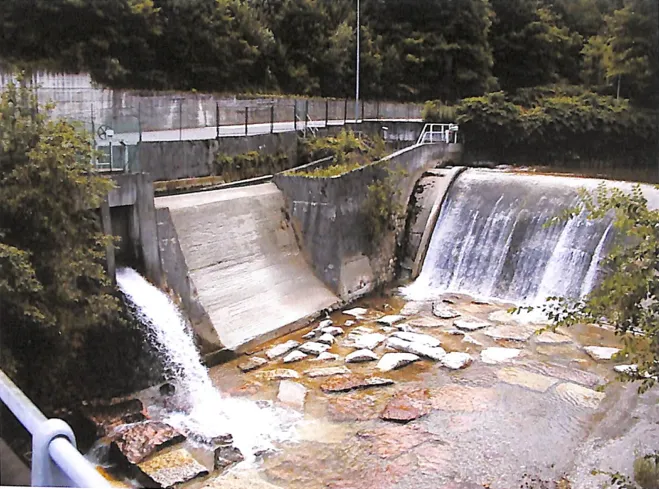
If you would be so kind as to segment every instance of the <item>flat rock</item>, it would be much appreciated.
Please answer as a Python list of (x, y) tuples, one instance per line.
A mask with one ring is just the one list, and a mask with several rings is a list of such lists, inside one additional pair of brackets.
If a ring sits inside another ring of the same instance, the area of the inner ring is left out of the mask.
[(397, 323), (400, 322), (405, 319), (405, 317), (401, 315), (388, 315), (378, 318), (376, 322), (380, 324), (384, 324), (388, 326), (392, 326)]
[(338, 366), (336, 367), (329, 367), (309, 369), (304, 372), (305, 375), (311, 378), (326, 377), (341, 375), (346, 375), (352, 373), (347, 367), (343, 366)]
[(327, 327), (329, 327), (333, 325), (333, 321), (330, 319), (325, 319), (320, 322), (318, 326), (318, 329), (321, 330)]
[(604, 361), (611, 360), (613, 356), (621, 350), (619, 348), (615, 348), (594, 346), (587, 346), (583, 348), (586, 353), (592, 358), (597, 361)]
[(162, 422), (148, 420), (117, 428), (113, 437), (113, 443), (131, 464), (138, 464), (153, 453), (166, 447), (184, 441), (185, 437), (174, 428)]
[(497, 390), (493, 388), (476, 387), (452, 384), (448, 384), (432, 391), (431, 397), (433, 408), (444, 411), (455, 412), (483, 412), (488, 410), (496, 404), (498, 397)]
[(244, 456), (238, 448), (233, 446), (224, 446), (217, 448), (214, 452), (214, 470), (223, 470), (231, 466), (244, 460)]
[(356, 318), (361, 318), (367, 314), (368, 310), (364, 308), (361, 308), (357, 307), (359, 308), (354, 308), (347, 310), (343, 310), (343, 314), (355, 317)]
[(193, 458), (191, 454), (185, 449), (182, 448), (161, 454), (158, 454), (146, 461), (138, 464), (139, 469), (151, 479), (162, 487), (169, 487), (186, 482), (200, 476), (209, 474), (207, 469)]
[(483, 346), (483, 344), (471, 335), (466, 333), (463, 337), (462, 342), (472, 344), (478, 346)]
[(493, 311), (488, 316), (488, 320), (501, 323), (515, 323), (527, 325), (532, 324), (541, 325), (548, 324), (549, 320), (539, 315), (533, 315), (517, 313), (511, 313), (505, 310)]
[(460, 313), (454, 309), (442, 303), (434, 303), (432, 311), (433, 315), (439, 318), (444, 319), (453, 319), (459, 317)]
[(454, 326), (459, 329), (469, 331), (474, 331), (492, 326), (492, 324), (486, 321), (482, 321), (477, 319), (456, 319), (453, 323)]
[(380, 360), (376, 366), (380, 371), (385, 372), (397, 369), (416, 361), (419, 360), (419, 356), (409, 353), (386, 353)]
[(274, 346), (266, 351), (266, 356), (271, 360), (280, 356), (284, 355), (290, 351), (298, 347), (300, 343), (294, 340), (290, 340), (286, 342), (275, 346)]
[(472, 304), (477, 305), (484, 305), (488, 306), (493, 305), (492, 302), (489, 301), (484, 299), (473, 299), (471, 302)]
[(416, 315), (420, 313), (430, 305), (426, 302), (416, 301), (412, 301), (406, 303), (400, 312), (401, 315), (406, 316), (412, 316)]
[(513, 385), (524, 387), (537, 392), (545, 392), (551, 387), (557, 383), (558, 379), (541, 375), (514, 367), (505, 367), (497, 372), (497, 377), (503, 382)]
[(267, 364), (267, 360), (263, 358), (259, 357), (249, 357), (246, 361), (239, 363), (237, 367), (243, 372), (248, 372), (256, 369), (266, 364)]
[(525, 368), (525, 369), (539, 374), (557, 378), (571, 382), (584, 385), (588, 387), (594, 387), (604, 382), (604, 378), (591, 372), (579, 369), (556, 364), (525, 359), (516, 362), (516, 366)]
[(324, 334), (329, 334), (333, 336), (337, 336), (345, 334), (344, 333), (344, 329), (340, 327), (334, 326), (330, 326), (322, 329), (321, 332)]
[(441, 365), (452, 370), (458, 370), (466, 367), (472, 363), (473, 359), (469, 354), (461, 352), (453, 352), (445, 354), (441, 361)]
[(337, 354), (327, 352), (323, 352), (315, 359), (318, 361), (335, 361), (339, 359), (339, 355)]
[(305, 353), (314, 355), (318, 355), (328, 350), (330, 346), (322, 343), (314, 342), (307, 342), (299, 346), (299, 350)]
[(481, 351), (481, 359), (484, 363), (489, 364), (493, 364), (504, 363), (510, 361), (518, 356), (521, 352), (521, 350), (512, 348), (507, 348), (494, 347), (490, 348), (487, 348)]
[(335, 341), (335, 337), (332, 335), (328, 333), (324, 333), (316, 340), (319, 344), (320, 343), (328, 345), (332, 345)]
[[(389, 425), (379, 426), (371, 430), (365, 430), (357, 433), (357, 437), (365, 442), (367, 450), (384, 460), (393, 460), (421, 445), (427, 446), (432, 441), (439, 441), (437, 436), (419, 428), (418, 426), (408, 424), (406, 425)], [(356, 488), (369, 487), (359, 483), (351, 486)], [(385, 487), (389, 486), (389, 484), (382, 486)]]
[(440, 347), (431, 347), (425, 344), (409, 342), (397, 337), (392, 337), (387, 339), (387, 346), (396, 350), (417, 355), (439, 361), (443, 359), (446, 354), (445, 350)]
[(354, 341), (354, 347), (358, 349), (366, 349), (373, 350), (387, 338), (384, 335), (379, 333), (370, 333), (358, 336)]
[(432, 410), (432, 406), (429, 389), (419, 388), (417, 389), (406, 389), (395, 394), (385, 407), (380, 416), (383, 420), (402, 422), (408, 422), (418, 418), (427, 414)]
[(353, 320), (347, 320), (346, 322), (345, 320), (344, 326), (349, 327), (353, 326), (357, 323)]
[(291, 363), (299, 361), (305, 359), (308, 355), (298, 350), (294, 350), (284, 357), (283, 360), (284, 363)]
[(466, 333), (464, 331), (457, 329), (449, 329), (442, 332), (454, 336), (464, 336)]
[(407, 322), (410, 326), (420, 328), (436, 328), (441, 327), (446, 325), (446, 321), (431, 317), (419, 317), (421, 318), (416, 318), (408, 320)]
[(338, 376), (328, 380), (320, 386), (321, 390), (326, 393), (337, 392), (345, 392), (357, 389), (363, 389), (373, 387), (377, 387), (386, 386), (394, 384), (394, 380), (356, 374), (350, 374), (352, 375)]
[(280, 382), (277, 398), (279, 401), (283, 403), (299, 409), (303, 409), (307, 392), (307, 389), (302, 385), (296, 382), (288, 380), (284, 380)]
[(346, 363), (357, 363), (373, 361), (380, 359), (375, 353), (370, 350), (366, 349), (362, 349), (353, 352), (347, 355), (345, 359)]
[(414, 328), (408, 323), (399, 323), (394, 327), (398, 330), (402, 332), (407, 332), (411, 333), (415, 332)]
[(618, 365), (613, 367), (613, 368), (615, 372), (627, 375), (633, 375), (637, 374), (638, 370), (638, 366), (636, 365), (630, 364), (632, 365)]
[(564, 401), (577, 406), (592, 409), (596, 409), (604, 398), (606, 394), (572, 383), (562, 383), (556, 387), (556, 392)]
[(317, 332), (315, 330), (307, 333), (302, 336), (303, 339), (307, 340), (315, 338), (317, 336)]
[(299, 373), (293, 370), (289, 369), (274, 369), (270, 370), (262, 371), (258, 373), (259, 377), (267, 381), (281, 380), (290, 379), (296, 379), (300, 377)]
[(380, 327), (381, 331), (388, 334), (394, 332), (399, 330), (395, 327), (385, 326)]
[(544, 331), (536, 337), (535, 341), (539, 344), (563, 344), (572, 343), (572, 340), (569, 336), (549, 331)]
[(382, 408), (378, 404), (378, 396), (370, 395), (362, 391), (353, 391), (355, 392), (334, 396), (330, 396), (327, 400), (327, 409), (329, 417), (334, 421), (363, 421), (378, 418)]
[(374, 331), (373, 329), (362, 326), (358, 326), (353, 329), (350, 333), (350, 335), (355, 335), (373, 333)]
[(117, 427), (128, 424), (143, 421), (147, 419), (147, 412), (142, 403), (139, 399), (130, 399), (117, 402), (103, 402), (93, 403), (84, 409), (82, 414), (97, 427), (96, 434), (100, 437), (107, 436), (114, 432)]
[(428, 335), (416, 333), (406, 332), (398, 332), (393, 334), (394, 337), (402, 339), (409, 342), (414, 343), (423, 344), (432, 347), (437, 347), (441, 344), (440, 340), (434, 337)]
[(515, 324), (517, 325), (501, 325), (487, 329), (484, 333), (487, 336), (495, 340), (521, 341), (520, 342), (528, 341), (535, 332), (537, 328), (535, 326), (529, 325)]

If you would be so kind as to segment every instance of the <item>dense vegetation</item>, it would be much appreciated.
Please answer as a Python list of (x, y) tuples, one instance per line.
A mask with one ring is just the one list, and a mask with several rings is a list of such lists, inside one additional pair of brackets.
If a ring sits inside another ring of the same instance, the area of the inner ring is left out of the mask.
[[(344, 97), (354, 93), (356, 11), (354, 0), (4, 0), (0, 15), (0, 57), (11, 64), (47, 66), (68, 71), (89, 71), (95, 80), (116, 87), (187, 90), (275, 92)], [(449, 102), (498, 90), (513, 92), (520, 88), (558, 83), (581, 84), (598, 93), (628, 98), (640, 105), (657, 102), (654, 91), (659, 81), (657, 2), (653, 0), (362, 0), (361, 59), (362, 94), (366, 98), (413, 100), (438, 99)]]

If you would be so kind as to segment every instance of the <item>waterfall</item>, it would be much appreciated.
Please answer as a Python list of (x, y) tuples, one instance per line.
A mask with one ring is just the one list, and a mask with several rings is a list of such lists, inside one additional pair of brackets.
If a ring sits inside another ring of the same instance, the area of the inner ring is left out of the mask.
[(292, 426), (300, 416), (287, 409), (269, 406), (263, 407), (250, 400), (225, 397), (213, 385), (206, 368), (202, 363), (188, 324), (176, 305), (165, 293), (152, 285), (132, 268), (122, 268), (117, 271), (117, 283), (124, 294), (135, 306), (141, 321), (148, 329), (148, 337), (162, 356), (179, 388), (184, 390), (178, 397), (184, 398), (189, 406), (184, 410), (167, 413), (165, 421), (185, 433), (192, 433), (198, 437), (208, 439), (229, 433), (233, 436), (234, 443), (243, 453), (247, 460), (251, 460), (256, 452), (273, 448), (272, 442), (290, 439)]
[(599, 181), (562, 177), (525, 175), (483, 170), (469, 170), (458, 177), (447, 194), (431, 239), (421, 273), (415, 282), (402, 290), (408, 298), (418, 300), (431, 299), (445, 292), (465, 293), (474, 296), (508, 301), (518, 304), (540, 305), (550, 296), (578, 298), (588, 293), (596, 283), (598, 266), (612, 239), (612, 217), (594, 221), (581, 214), (569, 220), (548, 224), (553, 218), (559, 216), (563, 210), (579, 203), (578, 188), (595, 189)]

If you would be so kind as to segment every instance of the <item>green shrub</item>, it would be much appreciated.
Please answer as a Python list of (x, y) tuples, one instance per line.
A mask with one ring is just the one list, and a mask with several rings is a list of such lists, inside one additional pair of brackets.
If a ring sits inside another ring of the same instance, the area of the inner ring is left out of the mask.
[(637, 484), (643, 489), (659, 489), (659, 456), (646, 456), (637, 458), (634, 462), (634, 478)]
[(440, 101), (429, 101), (424, 104), (424, 107), (422, 113), (422, 117), (426, 122), (443, 123), (451, 123), (455, 122), (456, 116), (456, 107), (451, 105), (446, 105)]
[(279, 152), (273, 155), (254, 151), (250, 152), (231, 156), (219, 152), (215, 157), (213, 165), (213, 171), (214, 175), (221, 176), (227, 182), (235, 181), (273, 174), (286, 170), (290, 167), (289, 159), (286, 154)]
[(396, 225), (398, 218), (405, 212), (405, 208), (400, 202), (401, 196), (398, 182), (407, 175), (403, 169), (395, 172), (388, 170), (385, 177), (374, 182), (368, 186), (366, 198), (362, 210), (364, 218), (364, 222), (370, 241), (376, 247), (387, 231), (392, 231), (396, 229)]

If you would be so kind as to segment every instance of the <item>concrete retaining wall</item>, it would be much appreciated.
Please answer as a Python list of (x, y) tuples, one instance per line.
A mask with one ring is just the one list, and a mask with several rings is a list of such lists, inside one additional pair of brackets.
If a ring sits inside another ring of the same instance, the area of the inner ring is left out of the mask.
[(374, 287), (392, 280), (395, 269), (396, 248), (401, 236), (400, 230), (384, 237), (381, 243), (372, 243), (364, 225), (363, 207), (370, 184), (386, 176), (388, 170), (405, 169), (406, 175), (398, 180), (401, 204), (406, 207), (415, 184), (425, 171), (445, 161), (458, 159), (462, 149), (459, 145), (436, 144), (409, 147), (394, 154), (375, 164), (331, 178), (314, 178), (282, 174), (275, 176), (274, 182), (284, 193), (290, 218), (307, 259), (312, 265), (317, 276), (333, 291), (345, 300), (350, 300), (371, 291)]

